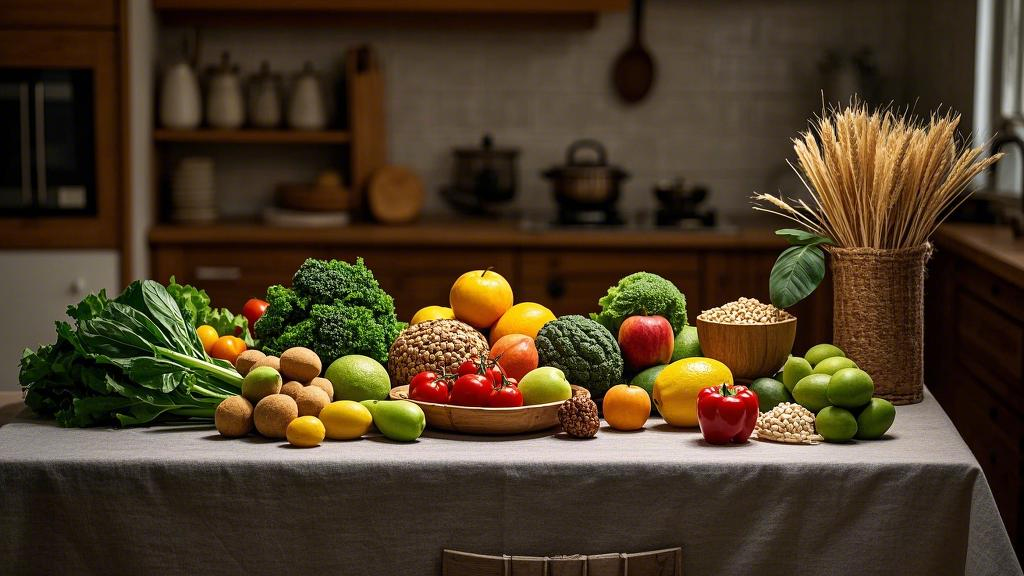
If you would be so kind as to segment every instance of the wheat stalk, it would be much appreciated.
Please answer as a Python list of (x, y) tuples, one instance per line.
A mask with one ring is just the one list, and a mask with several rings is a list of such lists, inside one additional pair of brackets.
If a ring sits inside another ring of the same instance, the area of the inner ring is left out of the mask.
[(767, 194), (754, 194), (754, 209), (783, 216), (814, 233), (831, 238), (838, 246), (894, 249), (914, 247), (924, 244), (946, 217), (970, 196), (969, 186), (972, 180), (1000, 159), (1002, 153), (982, 158), (982, 148), (957, 147), (956, 137), (961, 117), (949, 111), (934, 114), (925, 122), (886, 108), (870, 112), (865, 104), (855, 101), (845, 108), (831, 107), (813, 121), (809, 129), (793, 139), (796, 166), (790, 163), (811, 195), (811, 203)]

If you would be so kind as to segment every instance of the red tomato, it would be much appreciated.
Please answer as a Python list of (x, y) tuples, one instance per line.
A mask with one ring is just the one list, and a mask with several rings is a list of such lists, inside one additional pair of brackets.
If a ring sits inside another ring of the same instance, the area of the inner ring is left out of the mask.
[(448, 402), (449, 396), (449, 391), (447, 383), (443, 380), (436, 379), (428, 382), (422, 382), (415, 388), (410, 390), (409, 397), (410, 399), (418, 401), (444, 404)]
[(255, 298), (251, 298), (244, 304), (242, 314), (247, 318), (250, 334), (250, 335), (254, 335), (253, 328), (256, 322), (265, 312), (269, 306), (269, 302)]
[(440, 378), (439, 375), (431, 371), (422, 371), (417, 374), (410, 380), (409, 387), (410, 396), (413, 391), (421, 385), (435, 382)]
[(523, 405), (523, 399), (522, 394), (516, 386), (503, 386), (501, 387), (492, 389), (486, 405), (489, 407), (519, 407)]
[(516, 387), (517, 389), (518, 385), (518, 380), (515, 378), (510, 377), (506, 377), (506, 386)]
[(450, 403), (457, 405), (481, 407), (486, 405), (490, 394), (493, 388), (490, 379), (484, 375), (476, 374), (468, 374), (458, 377), (454, 383), (451, 389)]
[(477, 374), (481, 373), (481, 366), (479, 358), (475, 356), (466, 360), (458, 366), (457, 374), (460, 376), (471, 374)]
[(492, 362), (491, 365), (485, 368), (485, 375), (491, 380), (493, 388), (501, 388), (504, 384), (505, 376), (503, 371), (496, 362)]

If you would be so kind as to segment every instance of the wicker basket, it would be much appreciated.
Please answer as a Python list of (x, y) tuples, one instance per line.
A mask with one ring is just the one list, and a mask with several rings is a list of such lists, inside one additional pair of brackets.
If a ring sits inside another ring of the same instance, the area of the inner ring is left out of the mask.
[(875, 384), (876, 394), (898, 405), (917, 403), (923, 399), (924, 293), (925, 265), (931, 254), (931, 244), (925, 244), (917, 247), (905, 249), (830, 248), (834, 288), (834, 343), (871, 376)]

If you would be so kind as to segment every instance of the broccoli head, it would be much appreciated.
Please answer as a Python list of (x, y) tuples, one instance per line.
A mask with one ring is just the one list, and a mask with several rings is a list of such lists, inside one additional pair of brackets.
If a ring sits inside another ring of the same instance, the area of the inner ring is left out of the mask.
[(562, 316), (547, 323), (540, 330), (535, 341), (541, 365), (555, 367), (563, 371), (570, 383), (585, 387), (596, 397), (600, 397), (612, 386), (623, 381), (623, 359), (617, 342), (606, 329), (593, 320), (578, 315)]
[(360, 257), (354, 264), (341, 261), (307, 259), (295, 274), (291, 288), (276, 285), (268, 288), (266, 297), (269, 307), (253, 327), (265, 353), (277, 355), (290, 347), (303, 346), (316, 352), (325, 366), (342, 356), (353, 354), (365, 355), (386, 364), (388, 349), (404, 325), (397, 320), (393, 299), (381, 287)]
[(637, 272), (622, 278), (616, 285), (609, 288), (606, 295), (601, 298), (598, 303), (601, 307), (601, 313), (591, 314), (591, 318), (609, 330), (612, 334), (617, 335), (620, 326), (627, 317), (635, 315), (659, 315), (665, 317), (671, 324), (676, 335), (687, 323), (686, 302), (685, 297), (673, 283), (656, 274), (645, 272)]

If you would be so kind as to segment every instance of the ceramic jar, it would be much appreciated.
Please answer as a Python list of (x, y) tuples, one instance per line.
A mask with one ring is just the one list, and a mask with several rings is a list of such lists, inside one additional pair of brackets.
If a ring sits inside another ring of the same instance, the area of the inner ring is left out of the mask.
[(184, 59), (167, 68), (163, 76), (161, 84), (159, 116), (161, 125), (167, 128), (181, 130), (198, 128), (202, 118), (201, 95), (198, 79), (192, 68)]
[(289, 103), (288, 116), (288, 123), (291, 128), (302, 130), (320, 130), (325, 128), (327, 124), (327, 115), (320, 80), (310, 62), (306, 62), (303, 70), (296, 80)]
[(208, 124), (213, 128), (228, 129), (235, 129), (241, 127), (245, 120), (245, 109), (241, 84), (238, 74), (237, 67), (230, 63), (229, 55), (225, 52), (222, 56), (220, 65), (214, 71), (209, 80), (206, 112)]

